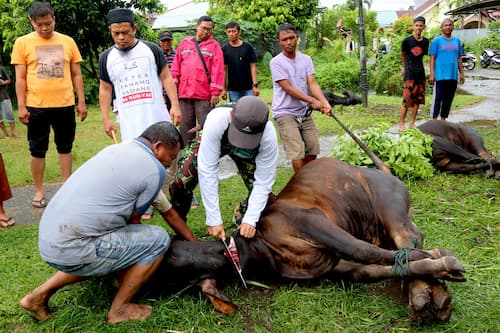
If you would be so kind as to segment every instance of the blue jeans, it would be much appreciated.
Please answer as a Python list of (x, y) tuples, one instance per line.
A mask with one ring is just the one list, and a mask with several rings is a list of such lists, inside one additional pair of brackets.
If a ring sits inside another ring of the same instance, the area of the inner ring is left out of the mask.
[(253, 96), (253, 92), (251, 88), (250, 90), (232, 91), (228, 91), (228, 94), (230, 102), (237, 102), (239, 99), (240, 98), (244, 96)]
[(65, 266), (52, 263), (48, 264), (56, 269), (75, 276), (102, 276), (107, 274), (125, 269), (136, 264), (141, 265), (148, 265), (153, 263), (167, 251), (170, 244), (170, 238), (165, 229), (159, 226), (138, 224), (127, 224), (126, 226), (94, 239), (97, 259), (91, 263), (72, 266)]

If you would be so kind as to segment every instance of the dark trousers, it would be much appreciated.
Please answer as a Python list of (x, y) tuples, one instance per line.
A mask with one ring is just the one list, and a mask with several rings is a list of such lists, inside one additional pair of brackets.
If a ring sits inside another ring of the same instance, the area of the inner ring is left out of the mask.
[(448, 118), (451, 107), (452, 102), (456, 91), (458, 81), (454, 80), (438, 80), (440, 81), (435, 81), (434, 86), (433, 106), (432, 115), (433, 118), (437, 118), (440, 113), (441, 118)]
[(203, 126), (206, 116), (210, 112), (212, 108), (209, 100), (190, 99), (184, 98), (180, 98), (179, 101), (181, 112), (182, 118), (181, 123), (179, 129), (184, 142), (186, 144), (195, 139), (196, 135), (195, 125), (197, 125), (197, 121), (200, 126)]

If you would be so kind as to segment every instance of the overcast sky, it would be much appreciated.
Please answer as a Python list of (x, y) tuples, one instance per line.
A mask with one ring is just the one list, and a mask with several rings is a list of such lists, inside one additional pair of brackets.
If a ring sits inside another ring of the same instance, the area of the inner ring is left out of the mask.
[[(414, 0), (372, 0), (371, 10), (377, 11), (382, 10), (389, 10), (408, 9), (409, 6), (414, 4)], [(162, 3), (166, 4), (170, 9), (174, 8), (189, 1), (190, 0), (162, 0)], [(330, 8), (334, 4), (338, 4), (345, 3), (345, 0), (320, 0), (321, 5)]]

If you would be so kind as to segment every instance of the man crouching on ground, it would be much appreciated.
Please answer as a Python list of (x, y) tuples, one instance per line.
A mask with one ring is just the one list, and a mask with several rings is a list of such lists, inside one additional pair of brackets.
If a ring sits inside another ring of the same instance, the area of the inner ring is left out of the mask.
[[(135, 140), (107, 147), (80, 167), (61, 187), (50, 202), (41, 218), (39, 229), (39, 248), (42, 258), (59, 271), (44, 283), (22, 299), (19, 304), (37, 321), (49, 318), (48, 300), (55, 292), (64, 286), (96, 276), (117, 272), (119, 288), (107, 316), (107, 321), (111, 323), (148, 318), (152, 312), (152, 306), (132, 303), (132, 299), (142, 286), (156, 270), (170, 244), (170, 237), (163, 227), (138, 224), (141, 216), (156, 198), (164, 181), (166, 169), (176, 157), (183, 143), (180, 134), (172, 124), (164, 121), (151, 125)], [(166, 199), (156, 205), (163, 217), (176, 233), (187, 240), (194, 241), (195, 236)]]

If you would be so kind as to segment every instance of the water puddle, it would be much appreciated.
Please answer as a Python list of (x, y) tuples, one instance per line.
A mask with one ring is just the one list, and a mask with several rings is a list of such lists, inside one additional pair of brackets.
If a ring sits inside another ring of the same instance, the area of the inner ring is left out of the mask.
[(500, 77), (496, 78), (498, 77), (488, 77), (476, 75), (471, 75), (473, 76), (466, 76), (469, 78), (473, 78), (471, 79), (476, 81), (479, 80), (500, 80)]

